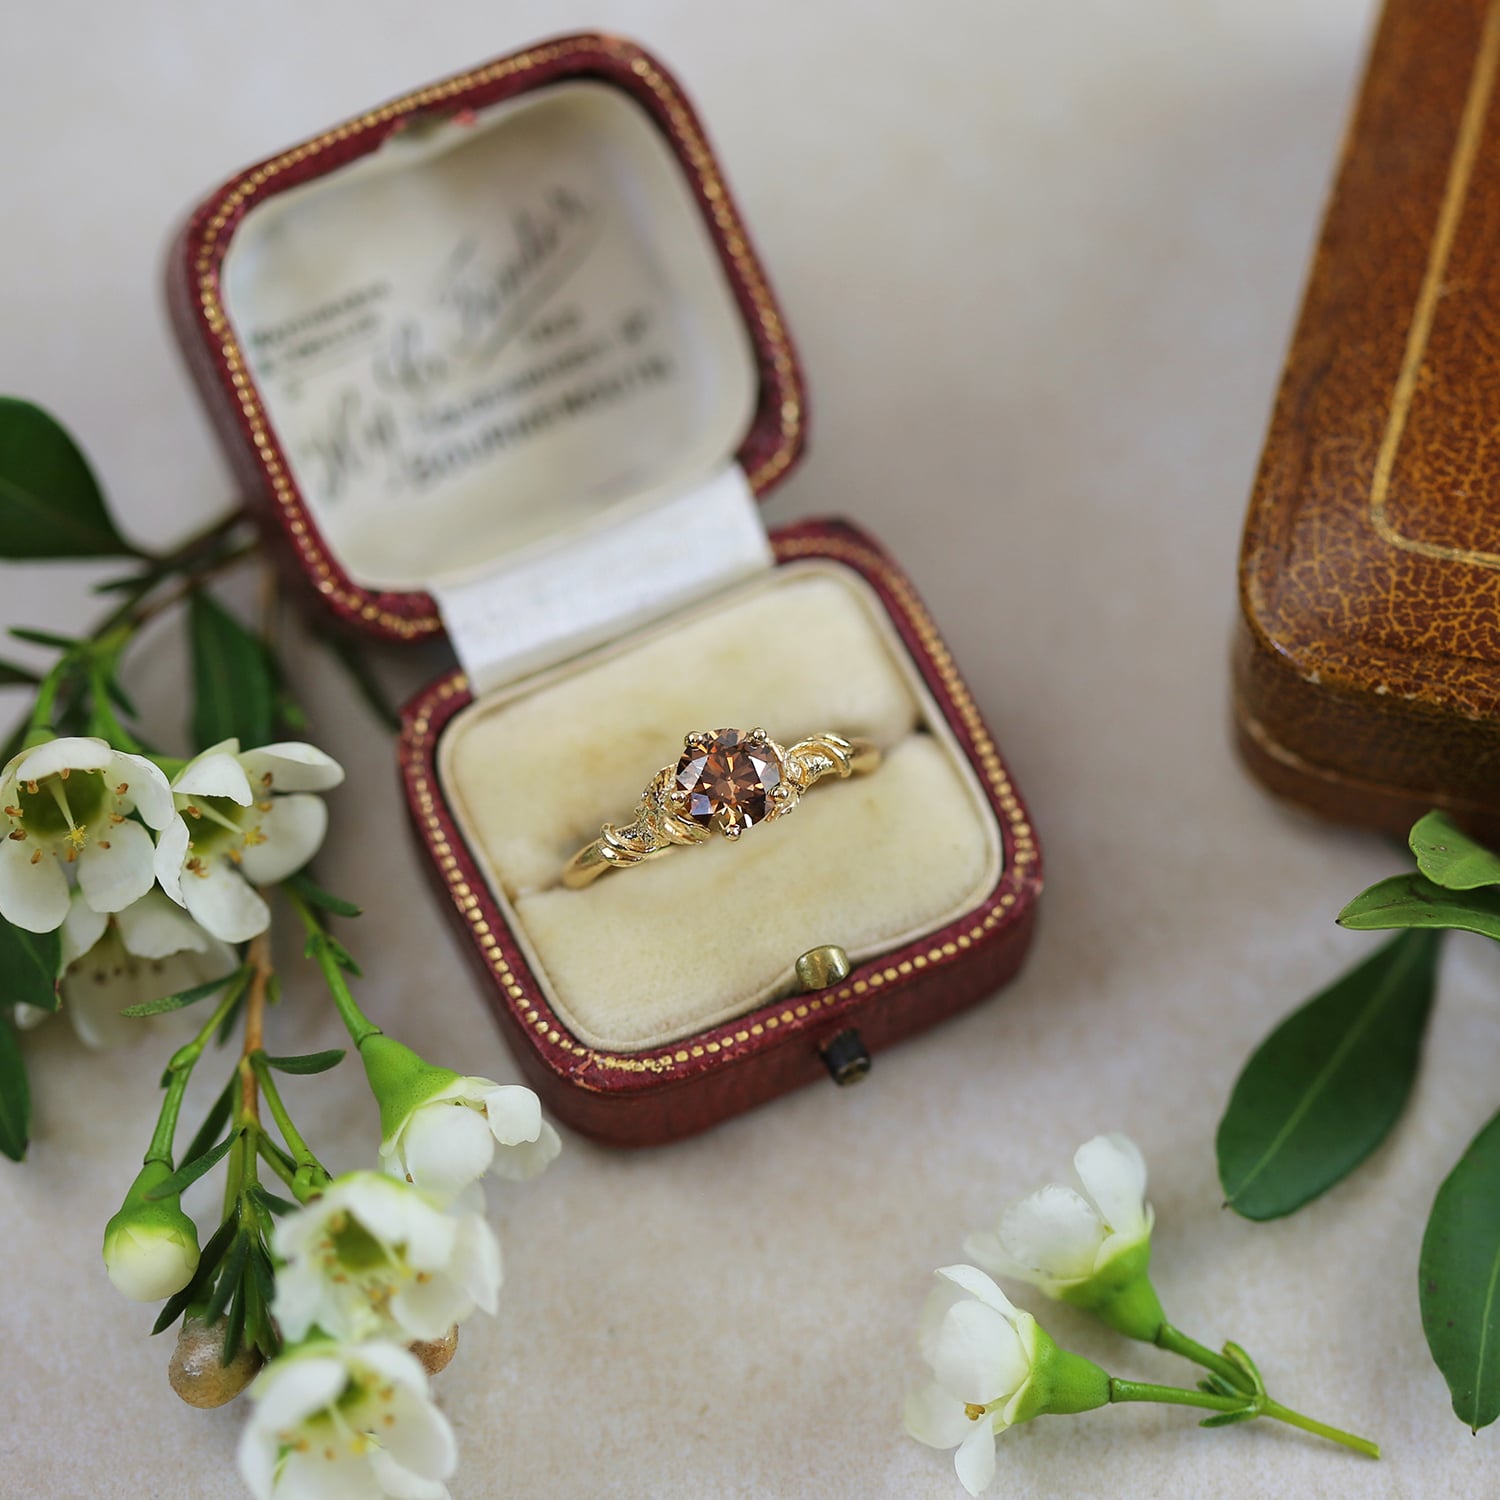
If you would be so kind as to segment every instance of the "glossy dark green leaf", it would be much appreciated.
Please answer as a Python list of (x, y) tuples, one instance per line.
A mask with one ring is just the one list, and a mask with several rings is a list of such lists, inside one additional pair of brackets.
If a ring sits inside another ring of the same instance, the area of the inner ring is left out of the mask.
[(1423, 1239), (1420, 1258), (1420, 1301), (1424, 1331), (1434, 1360), (1449, 1386), (1455, 1414), (1475, 1431), (1500, 1417), (1500, 1117), (1498, 1113), (1471, 1143), (1437, 1193)]
[(1446, 890), (1416, 871), (1382, 880), (1351, 901), (1339, 915), (1339, 924), (1352, 930), (1435, 929), (1464, 930), (1500, 940), (1500, 889)]
[(1400, 1116), (1413, 1085), (1433, 995), (1441, 935), (1433, 932), (1401, 933), (1282, 1022), (1251, 1056), (1237, 1081), (1217, 1135), (1218, 1174), (1229, 1205), (1248, 1218), (1262, 1220), (1288, 1214), (1344, 1178), (1380, 1144)]
[(24, 1003), (49, 1011), (56, 1011), (59, 1005), (58, 986), (61, 967), (61, 941), (59, 932), (35, 933), (18, 927), (0, 916), (0, 1004)]
[(29, 1139), (30, 1107), (30, 1092), (24, 1060), (21, 1054), (16, 1030), (8, 1017), (0, 1017), (0, 1152), (14, 1161), (23, 1160)]
[(17, 398), (0, 396), (0, 556), (18, 560), (136, 555), (136, 550), (119, 535), (107, 510), (101, 490), (83, 454), (62, 426), (41, 408)]
[(192, 734), (200, 749), (237, 737), (245, 749), (266, 744), (272, 740), (275, 692), (263, 644), (215, 600), (201, 590), (192, 594), (189, 613), (195, 697)]
[(345, 1054), (344, 1049), (332, 1049), (309, 1054), (286, 1056), (267, 1056), (264, 1060), (267, 1066), (279, 1072), (295, 1075), (315, 1075), (330, 1070), (342, 1060)]
[(1437, 885), (1450, 890), (1468, 890), (1500, 884), (1500, 855), (1468, 836), (1443, 812), (1430, 812), (1411, 829), (1409, 844), (1422, 874)]
[(126, 1007), (120, 1011), (120, 1015), (131, 1018), (145, 1018), (173, 1012), (185, 1008), (222, 991), (230, 983), (242, 980), (248, 971), (242, 968), (218, 978), (176, 993)]

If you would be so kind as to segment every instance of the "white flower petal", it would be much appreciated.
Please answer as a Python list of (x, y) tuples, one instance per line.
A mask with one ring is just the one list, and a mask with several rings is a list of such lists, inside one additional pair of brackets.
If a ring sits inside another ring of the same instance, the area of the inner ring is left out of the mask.
[(518, 1085), (501, 1086), (493, 1085), (482, 1095), (485, 1115), (496, 1140), (504, 1146), (535, 1141), (540, 1133), (542, 1121), (540, 1101), (532, 1089)]
[(985, 1419), (973, 1424), (975, 1430), (964, 1440), (955, 1453), (955, 1471), (962, 1485), (969, 1494), (976, 1497), (985, 1491), (993, 1481), (996, 1469), (995, 1437), (990, 1423)]
[(1014, 1326), (1001, 1314), (982, 1303), (969, 1299), (951, 1307), (938, 1332), (933, 1368), (937, 1383), (961, 1401), (986, 1405), (1010, 1395), (1030, 1376), (1030, 1363)]
[(273, 1490), (274, 1500), (376, 1500), (376, 1492), (371, 1489), (372, 1473), (367, 1455), (353, 1454), (339, 1438), (332, 1460), (314, 1444), (303, 1452), (291, 1451), (281, 1465)]
[(397, 1389), (390, 1408), (397, 1419), (381, 1436), (389, 1454), (404, 1468), (428, 1479), (446, 1479), (454, 1472), (457, 1462), (457, 1445), (450, 1425), (425, 1394), (420, 1394), (408, 1389)]
[(386, 1342), (373, 1341), (351, 1346), (347, 1351), (349, 1358), (367, 1367), (381, 1377), (417, 1394), (425, 1396), (429, 1388), (429, 1381), (423, 1366), (409, 1351)]
[(1133, 1238), (1144, 1237), (1147, 1232), (1145, 1200), (1147, 1170), (1143, 1156), (1133, 1141), (1118, 1132), (1093, 1138), (1080, 1147), (1074, 1157), (1074, 1165), (1086, 1190), (1097, 1206), (1110, 1229)]
[(146, 829), (134, 821), (126, 821), (109, 829), (107, 838), (90, 837), (78, 860), (79, 885), (89, 905), (100, 912), (117, 912), (144, 896), (153, 884), (155, 847)]
[(470, 1213), (457, 1219), (459, 1230), (454, 1246), (451, 1273), (478, 1307), (493, 1317), (498, 1306), (498, 1295), (502, 1280), (502, 1258), (498, 1238), (482, 1216)]
[(904, 1408), (905, 1429), (910, 1436), (932, 1448), (953, 1449), (971, 1435), (974, 1424), (966, 1414), (965, 1404), (949, 1394), (934, 1382), (908, 1393)]
[(197, 923), (213, 935), (228, 943), (244, 942), (264, 931), (269, 924), (270, 912), (262, 898), (221, 859), (205, 860), (202, 874), (190, 873), (180, 884), (188, 912)]
[(398, 1145), (405, 1172), (416, 1186), (447, 1200), (484, 1175), (495, 1153), (495, 1141), (484, 1114), (464, 1103), (427, 1103), (413, 1112), (399, 1138)]
[(160, 831), (171, 822), (175, 814), (175, 806), (166, 776), (154, 763), (140, 756), (115, 751), (105, 775), (119, 810), (127, 812), (134, 808), (151, 828)]
[[(282, 742), (246, 751), (239, 761), (257, 788), (268, 788), (277, 792), (317, 792), (330, 789), (342, 783), (345, 774), (341, 766), (317, 747), (301, 742)], [(268, 775), (272, 778), (268, 784), (264, 778)]]
[[(276, 1275), (273, 1311), (284, 1338), (290, 1343), (300, 1342), (316, 1322), (323, 1304), (323, 1279), (314, 1263), (304, 1259), (291, 1261), (280, 1269)], [(278, 1255), (287, 1256), (287, 1248), (278, 1240), (276, 1247)]]
[(273, 1486), (279, 1443), (271, 1430), (262, 1430), (258, 1422), (252, 1419), (242, 1431), (237, 1450), (237, 1463), (241, 1477), (255, 1500), (274, 1500)]
[(451, 1258), (457, 1230), (456, 1222), (429, 1202), (414, 1188), (378, 1173), (361, 1171), (342, 1177), (321, 1201), (345, 1207), (372, 1235), (390, 1245), (404, 1245), (408, 1263), (417, 1271), (446, 1267)]
[(389, 1312), (405, 1337), (427, 1340), (440, 1339), (451, 1327), (467, 1318), (474, 1310), (474, 1300), (452, 1279), (442, 1275), (422, 1284), (414, 1281), (404, 1284), (391, 1300)]
[(248, 806), (254, 799), (254, 792), (245, 770), (233, 753), (223, 750), (204, 752), (190, 762), (172, 782), (172, 789), (178, 796), (225, 797), (242, 806)]
[(61, 926), (67, 916), (70, 896), (67, 880), (56, 858), (47, 851), (33, 863), (33, 855), (38, 847), (32, 840), (20, 841), (7, 838), (0, 839), (0, 914), (16, 926), (32, 932), (50, 932)]
[(991, 1278), (973, 1266), (959, 1264), (942, 1268), (935, 1273), (937, 1277), (958, 1287), (968, 1294), (1011, 1319), (1019, 1316), (1018, 1311)]
[(100, 737), (61, 737), (47, 742), (22, 755), (13, 765), (17, 781), (34, 781), (63, 770), (102, 771), (109, 767), (116, 752)]
[(1008, 1207), (1000, 1223), (999, 1238), (1004, 1251), (1017, 1263), (1055, 1281), (1082, 1279), (1094, 1271), (1099, 1250), (1107, 1234), (1095, 1209), (1071, 1188), (1053, 1182)]
[(310, 1354), (276, 1359), (266, 1366), (249, 1390), (256, 1404), (253, 1423), (264, 1428), (283, 1429), (295, 1426), (313, 1414), (333, 1404), (348, 1384), (348, 1372), (342, 1359), (329, 1354)]
[(75, 889), (71, 896), (69, 909), (61, 928), (61, 950), (62, 962), (65, 969), (91, 950), (105, 934), (109, 919), (107, 914), (95, 911), (84, 898), (82, 892)]
[(157, 891), (150, 892), (116, 914), (116, 922), (122, 942), (129, 953), (145, 959), (161, 959), (184, 952), (207, 953), (214, 940), (163, 894)]
[(244, 847), (242, 867), (248, 878), (258, 885), (275, 884), (305, 866), (321, 847), (327, 829), (327, 810), (321, 799), (312, 795), (301, 794), (274, 798), (270, 811), (262, 815), (259, 826), (265, 842)]
[(170, 822), (158, 837), (153, 863), (156, 879), (168, 897), (179, 905), (185, 905), (181, 887), (183, 868), (189, 852), (190, 836), (185, 820), (179, 817)]
[(550, 1123), (543, 1120), (539, 1136), (536, 1140), (498, 1148), (490, 1169), (498, 1176), (515, 1181), (530, 1180), (544, 1171), (561, 1152), (562, 1144), (558, 1133)]
[(390, 1454), (380, 1449), (374, 1449), (368, 1456), (371, 1471), (384, 1494), (394, 1500), (449, 1500), (449, 1491), (441, 1481), (422, 1477), (401, 1466)]
[(13, 1017), (18, 1028), (23, 1031), (31, 1030), (43, 1023), (54, 1013), (49, 1010), (24, 1002), (19, 1002), (14, 1006)]

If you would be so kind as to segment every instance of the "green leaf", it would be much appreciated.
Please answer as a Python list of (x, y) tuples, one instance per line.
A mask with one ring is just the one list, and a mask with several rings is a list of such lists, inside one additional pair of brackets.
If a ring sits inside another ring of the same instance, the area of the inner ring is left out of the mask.
[(1500, 1117), (1498, 1113), (1471, 1143), (1436, 1195), (1421, 1247), (1419, 1296), (1425, 1335), (1434, 1360), (1449, 1386), (1455, 1414), (1475, 1432), (1500, 1417)]
[(58, 986), (61, 967), (61, 932), (33, 933), (0, 918), (0, 1004), (26, 1003), (53, 1013), (59, 1008)]
[(13, 560), (140, 555), (118, 532), (110, 517), (97, 482), (83, 454), (62, 426), (41, 408), (16, 398), (0, 396), (0, 556)]
[(1412, 872), (1380, 881), (1350, 902), (1338, 916), (1339, 924), (1351, 930), (1382, 930), (1419, 928), (1465, 930), (1500, 940), (1500, 890), (1449, 891), (1419, 873)]
[(179, 1194), (209, 1171), (229, 1150), (238, 1136), (237, 1131), (227, 1136), (217, 1145), (201, 1155), (190, 1160), (145, 1195), (145, 1201), (154, 1202)]
[(1257, 1412), (1251, 1407), (1237, 1411), (1219, 1413), (1204, 1419), (1199, 1424), (1201, 1428), (1218, 1428), (1236, 1424), (1253, 1419), (1257, 1416)]
[(362, 914), (362, 908), (347, 900), (327, 892), (313, 882), (305, 869), (291, 876), (284, 882), (285, 886), (299, 896), (309, 905), (340, 917), (355, 918)]
[(0, 1152), (14, 1161), (21, 1161), (24, 1157), (29, 1140), (30, 1094), (26, 1069), (19, 1047), (17, 1031), (8, 1018), (0, 1018)]
[(229, 1081), (210, 1109), (192, 1140), (179, 1157), (179, 1161), (184, 1164), (194, 1160), (209, 1150), (228, 1121), (239, 1084), (237, 1071)]
[(29, 668), (4, 660), (0, 658), (0, 687), (6, 686), (25, 685), (33, 686), (39, 684), (41, 680), (40, 675)]
[(1413, 1085), (1434, 990), (1441, 934), (1416, 932), (1400, 934), (1284, 1020), (1256, 1050), (1239, 1076), (1217, 1134), (1218, 1173), (1229, 1205), (1247, 1218), (1263, 1220), (1289, 1214), (1345, 1177), (1381, 1143), (1401, 1114)]
[(29, 627), (15, 626), (7, 631), (11, 637), (29, 643), (66, 651), (72, 650), (81, 644), (80, 639)]
[[(293, 1201), (272, 1192), (258, 1182), (249, 1188), (249, 1196), (275, 1217), (298, 1211), (299, 1205)], [(268, 1290), (266, 1298), (269, 1302), (270, 1295)]]
[(258, 747), (272, 739), (275, 693), (264, 645), (218, 603), (200, 589), (191, 596), (189, 615), (195, 694), (192, 733), (200, 750), (232, 737), (239, 739), (243, 748)]
[(1431, 881), (1448, 890), (1470, 890), (1480, 887), (1500, 884), (1500, 856), (1464, 833), (1446, 814), (1434, 811), (1424, 816), (1411, 830), (1409, 842), (1421, 873)]
[(325, 1072), (336, 1066), (344, 1058), (344, 1049), (331, 1049), (310, 1054), (286, 1056), (266, 1056), (264, 1060), (268, 1067), (284, 1073), (296, 1075), (311, 1075)]
[(187, 1007), (220, 992), (232, 982), (243, 980), (248, 970), (241, 968), (218, 978), (176, 993), (126, 1007), (119, 1012), (123, 1016), (133, 1018), (145, 1018), (173, 1012)]
[(241, 1283), (251, 1243), (249, 1232), (241, 1230), (235, 1237), (214, 1291), (204, 1315), (204, 1321), (211, 1323), (223, 1313), (232, 1294), (237, 1291)]

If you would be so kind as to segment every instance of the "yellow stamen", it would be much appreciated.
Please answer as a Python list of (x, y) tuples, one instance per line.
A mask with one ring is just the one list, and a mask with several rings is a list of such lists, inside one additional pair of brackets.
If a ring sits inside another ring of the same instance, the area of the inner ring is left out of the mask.
[(128, 782), (121, 782), (115, 789), (115, 796), (123, 796), (128, 792), (129, 788)]
[(965, 1414), (968, 1419), (976, 1422), (982, 1419), (986, 1415), (986, 1410), (984, 1406), (968, 1402), (965, 1406)]
[(23, 816), (23, 810), (17, 806), (6, 806), (4, 809), (5, 814), (11, 817), (19, 817)]
[(25, 829), (16, 829), (10, 833), (8, 837), (12, 840), (25, 840), (27, 836)]
[(41, 860), (43, 856), (43, 851), (39, 848), (34, 851), (30, 861), (32, 865), (38, 864)]
[(244, 843), (246, 847), (258, 846), (267, 842), (267, 837), (258, 825), (244, 833)]
[(64, 766), (59, 773), (61, 780), (68, 780), (70, 773), (70, 768)]
[(111, 847), (111, 842), (104, 840), (100, 840), (98, 846), (100, 848), (104, 850), (109, 850)]

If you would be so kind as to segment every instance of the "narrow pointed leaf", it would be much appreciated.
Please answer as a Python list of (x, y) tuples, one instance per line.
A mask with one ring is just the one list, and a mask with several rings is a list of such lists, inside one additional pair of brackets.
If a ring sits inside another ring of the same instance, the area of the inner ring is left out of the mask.
[(30, 1095), (25, 1063), (20, 1051), (17, 1032), (8, 1018), (0, 1017), (0, 1153), (17, 1162), (24, 1158), (29, 1139)]
[(217, 1145), (201, 1155), (189, 1161), (145, 1195), (146, 1202), (154, 1202), (179, 1194), (205, 1174), (228, 1152), (237, 1137), (237, 1132), (233, 1132)]
[(192, 1140), (179, 1157), (179, 1161), (184, 1164), (198, 1158), (211, 1148), (228, 1121), (239, 1084), (237, 1072), (230, 1079), (210, 1109)]
[(1437, 1193), (1421, 1246), (1419, 1294), (1424, 1331), (1434, 1360), (1449, 1386), (1455, 1414), (1475, 1432), (1500, 1417), (1500, 1117), (1498, 1113), (1471, 1143)]
[(54, 1013), (59, 1007), (58, 987), (61, 965), (61, 941), (59, 932), (33, 933), (0, 918), (0, 1004), (25, 1003)]
[(31, 627), (15, 626), (9, 629), (8, 634), (18, 640), (64, 651), (71, 650), (81, 644), (78, 638), (63, 635)]
[(37, 685), (40, 681), (40, 675), (31, 669), (5, 660), (0, 659), (0, 686), (29, 685)]
[(283, 1056), (268, 1056), (264, 1059), (266, 1066), (286, 1074), (311, 1075), (328, 1071), (337, 1065), (345, 1055), (344, 1049), (331, 1049), (310, 1054)]
[(317, 885), (304, 870), (293, 875), (286, 880), (285, 885), (310, 905), (340, 917), (354, 918), (362, 915), (362, 909), (354, 903), (328, 892)]
[(1339, 915), (1339, 924), (1352, 930), (1433, 929), (1465, 930), (1500, 940), (1500, 890), (1490, 889), (1455, 891), (1443, 888), (1416, 871), (1380, 881), (1349, 903)]
[(1500, 855), (1469, 837), (1443, 812), (1430, 812), (1411, 829), (1409, 842), (1421, 873), (1435, 884), (1450, 890), (1470, 890), (1485, 886), (1500, 885)]
[(199, 1264), (190, 1282), (167, 1301), (151, 1330), (152, 1335), (159, 1334), (174, 1323), (186, 1308), (202, 1299), (237, 1230), (237, 1220), (232, 1217), (222, 1222), (201, 1252)]
[(145, 1018), (180, 1010), (220, 992), (230, 983), (244, 978), (247, 972), (244, 968), (176, 993), (126, 1007), (119, 1012), (123, 1016), (133, 1018)]
[(272, 739), (275, 690), (264, 647), (243, 625), (207, 594), (199, 590), (192, 595), (189, 613), (195, 697), (192, 731), (200, 750), (234, 736), (245, 748), (263, 745)]
[(1262, 1220), (1289, 1214), (1345, 1177), (1381, 1143), (1402, 1113), (1415, 1078), (1434, 989), (1441, 934), (1410, 931), (1397, 936), (1282, 1022), (1251, 1056), (1237, 1082), (1217, 1134), (1218, 1174), (1229, 1205), (1247, 1218)]
[(1233, 1425), (1253, 1419), (1257, 1414), (1252, 1410), (1247, 1409), (1239, 1411), (1219, 1413), (1204, 1419), (1199, 1424), (1201, 1428), (1218, 1428)]
[(116, 530), (90, 466), (70, 436), (54, 418), (33, 404), (11, 397), (0, 396), (0, 556), (16, 560), (138, 555)]
[(250, 1246), (250, 1234), (242, 1229), (237, 1234), (226, 1258), (224, 1266), (204, 1315), (204, 1321), (211, 1323), (225, 1310), (230, 1298), (239, 1287), (242, 1279)]

